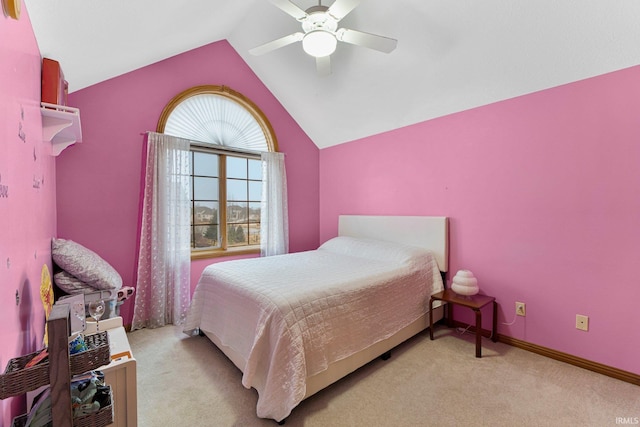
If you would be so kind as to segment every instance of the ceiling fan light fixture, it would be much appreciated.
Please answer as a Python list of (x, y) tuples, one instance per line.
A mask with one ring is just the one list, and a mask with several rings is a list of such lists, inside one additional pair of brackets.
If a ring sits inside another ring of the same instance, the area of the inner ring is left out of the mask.
[(323, 57), (331, 55), (336, 50), (337, 40), (333, 33), (323, 30), (314, 30), (305, 34), (302, 42), (303, 50), (308, 54), (314, 57)]

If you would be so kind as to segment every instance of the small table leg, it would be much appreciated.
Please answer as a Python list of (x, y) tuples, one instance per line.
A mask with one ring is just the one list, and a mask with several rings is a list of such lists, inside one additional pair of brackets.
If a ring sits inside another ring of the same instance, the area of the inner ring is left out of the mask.
[(433, 331), (433, 302), (434, 302), (433, 298), (430, 298), (429, 307), (429, 328), (430, 340), (434, 340)]
[(481, 358), (481, 336), (482, 332), (481, 327), (482, 324), (481, 319), (481, 313), (480, 309), (474, 309), (475, 313), (476, 321), (476, 356), (477, 358)]
[(493, 327), (492, 334), (492, 339), (493, 343), (498, 341), (497, 332), (497, 303), (494, 299), (493, 304), (493, 320), (492, 329)]

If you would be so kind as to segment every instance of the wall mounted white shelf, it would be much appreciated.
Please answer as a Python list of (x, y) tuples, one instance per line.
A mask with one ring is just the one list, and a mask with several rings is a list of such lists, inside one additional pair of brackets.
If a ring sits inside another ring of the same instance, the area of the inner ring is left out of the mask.
[(79, 109), (72, 107), (46, 103), (42, 102), (41, 106), (43, 133), (43, 139), (52, 143), (52, 154), (57, 157), (64, 149), (73, 144), (78, 142), (82, 142), (82, 133), (80, 119)]

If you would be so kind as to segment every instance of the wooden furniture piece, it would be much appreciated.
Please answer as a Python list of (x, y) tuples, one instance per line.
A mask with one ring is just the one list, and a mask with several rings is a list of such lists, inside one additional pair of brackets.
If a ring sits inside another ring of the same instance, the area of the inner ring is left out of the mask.
[[(105, 374), (105, 382), (111, 387), (112, 391), (114, 410), (113, 424), (109, 424), (109, 426), (120, 427), (137, 427), (137, 363), (131, 352), (131, 351), (124, 327), (120, 326), (107, 330), (111, 349), (112, 362), (99, 368)], [(102, 322), (100, 322), (100, 328), (102, 329)]]
[[(99, 321), (100, 330), (108, 333), (111, 362), (96, 369), (105, 374), (105, 382), (112, 388), (113, 416), (113, 422), (106, 427), (137, 427), (137, 372), (136, 360), (133, 356), (123, 324), (122, 318), (118, 316)], [(97, 334), (96, 321), (88, 318), (86, 324), (85, 335)], [(31, 404), (36, 396), (43, 390), (40, 388), (33, 391), (27, 392), (27, 412), (31, 411)], [(72, 315), (70, 320), (74, 320)]]
[[(73, 373), (70, 362), (68, 339), (69, 335), (69, 304), (54, 304), (47, 323), (49, 338), (49, 371), (51, 392), (52, 426), (90, 425), (97, 427), (108, 426), (113, 420), (113, 404), (95, 414), (101, 414), (94, 419), (81, 422), (73, 417), (72, 403), (70, 390)], [(87, 370), (94, 370), (99, 366), (87, 366)], [(109, 354), (107, 350), (105, 359), (109, 360)]]
[[(117, 316), (98, 321), (100, 330), (108, 332), (112, 362), (97, 369), (105, 374), (105, 382), (111, 387), (114, 409), (113, 423), (106, 427), (137, 427), (137, 362), (132, 353), (121, 316)], [(85, 334), (92, 334), (97, 332), (96, 322), (92, 319), (87, 318)]]
[[(477, 358), (481, 357), (482, 316), (481, 309), (489, 303), (493, 303), (493, 309), (491, 339), (493, 342), (497, 342), (497, 304), (494, 297), (483, 295), (464, 296), (456, 294), (450, 288), (431, 296), (429, 306), (429, 331), (431, 340), (434, 340), (433, 331), (433, 315), (432, 317), (433, 303), (436, 301), (442, 301), (450, 304), (454, 304), (470, 308), (475, 312), (476, 353)], [(451, 306), (447, 308), (447, 321), (449, 326), (451, 326), (452, 316)]]
[[(38, 395), (46, 386), (50, 388), (51, 416), (52, 426), (105, 427), (113, 422), (113, 402), (94, 413), (73, 418), (71, 387), (72, 377), (97, 369), (110, 360), (110, 351), (107, 333), (96, 334), (85, 338), (90, 349), (70, 356), (69, 351), (69, 317), (70, 309), (68, 304), (54, 304), (47, 322), (48, 340), (48, 359), (32, 367), (26, 367), (25, 363), (38, 353), (11, 360), (4, 378), (13, 387), (1, 387), (0, 398), (5, 398), (35, 391)], [(12, 425), (23, 426), (27, 421), (28, 413), (14, 418)], [(34, 371), (38, 375), (33, 376)]]
[(69, 305), (53, 305), (47, 325), (49, 340), (49, 351), (51, 399), (52, 415), (52, 421), (54, 426), (69, 426), (73, 425), (73, 416), (70, 390), (71, 376), (69, 365), (69, 347), (68, 343), (69, 331)]

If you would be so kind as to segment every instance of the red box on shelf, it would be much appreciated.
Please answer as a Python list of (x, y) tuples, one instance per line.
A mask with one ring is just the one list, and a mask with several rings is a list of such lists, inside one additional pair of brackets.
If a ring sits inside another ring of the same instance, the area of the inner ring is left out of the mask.
[(67, 104), (68, 84), (60, 67), (59, 62), (48, 58), (43, 58), (42, 65), (41, 101), (47, 103), (66, 106)]

